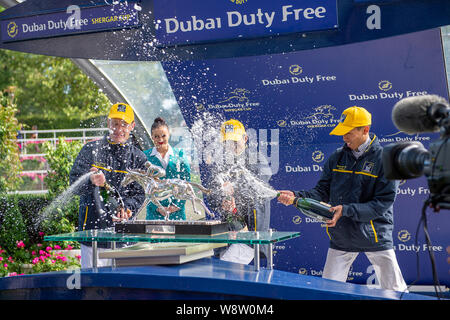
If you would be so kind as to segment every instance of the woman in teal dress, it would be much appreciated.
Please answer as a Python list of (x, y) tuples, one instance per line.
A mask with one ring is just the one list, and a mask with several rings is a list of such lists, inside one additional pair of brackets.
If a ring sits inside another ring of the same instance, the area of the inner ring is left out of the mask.
[[(149, 162), (165, 169), (166, 171), (166, 176), (161, 178), (162, 179), (178, 178), (183, 180), (190, 181), (190, 167), (186, 157), (185, 157), (182, 149), (172, 148), (169, 144), (170, 133), (169, 132), (169, 128), (164, 119), (159, 117), (155, 119), (151, 129), (151, 135), (154, 147), (144, 151)], [(182, 200), (171, 197), (168, 199), (161, 201), (162, 206), (169, 208), (170, 215), (169, 220), (186, 220), (185, 207), (186, 200)], [(147, 211), (146, 220), (159, 220), (164, 219), (165, 212), (157, 208), (156, 204), (150, 203), (147, 207)]]

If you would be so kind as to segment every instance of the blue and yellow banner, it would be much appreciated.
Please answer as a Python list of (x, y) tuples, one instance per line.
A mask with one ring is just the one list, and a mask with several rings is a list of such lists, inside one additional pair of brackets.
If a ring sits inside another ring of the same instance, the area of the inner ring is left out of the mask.
[[(0, 13), (1, 42), (0, 48), (62, 57), (110, 60), (142, 61), (199, 60), (291, 52), (335, 46), (366, 41), (431, 29), (450, 24), (450, 0), (286, 0), (216, 0), (212, 1), (186, 0), (27, 0)], [(83, 46), (79, 46), (81, 33), (90, 33), (82, 38)], [(81, 8), (81, 16), (73, 9), (77, 5)]]
[(267, 1), (229, 0), (224, 1), (172, 0), (154, 1), (154, 10), (156, 25), (156, 36), (158, 45), (163, 46), (238, 39), (239, 40), (258, 37), (273, 36), (301, 32), (335, 29), (338, 27), (337, 0), (309, 0), (297, 1), (289, 0)]
[(113, 6), (109, 5), (103, 5), (91, 7), (82, 7), (75, 5), (68, 6), (64, 11), (40, 14), (31, 16), (24, 16), (5, 19), (0, 21), (1, 31), (1, 38), (3, 42), (8, 42), (61, 36), (111, 30), (131, 28), (139, 26), (139, 13), (136, 9), (135, 4), (131, 2)]

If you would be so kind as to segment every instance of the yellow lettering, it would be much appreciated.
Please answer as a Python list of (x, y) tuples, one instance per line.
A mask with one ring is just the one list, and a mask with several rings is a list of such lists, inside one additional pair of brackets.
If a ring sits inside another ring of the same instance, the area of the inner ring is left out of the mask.
[(115, 22), (119, 20), (124, 20), (124, 19), (128, 20), (130, 15), (125, 15), (127, 16), (112, 16), (93, 18), (91, 19), (92, 23), (92, 24), (107, 23), (111, 22)]
[(123, 15), (119, 16), (119, 20), (124, 21), (126, 21), (130, 19), (130, 15), (128, 13), (127, 15)]

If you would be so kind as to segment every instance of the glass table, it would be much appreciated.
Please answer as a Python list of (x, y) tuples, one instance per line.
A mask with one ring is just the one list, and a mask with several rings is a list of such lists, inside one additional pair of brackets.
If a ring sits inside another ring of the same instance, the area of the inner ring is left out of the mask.
[(169, 242), (208, 243), (223, 243), (232, 244), (236, 243), (254, 245), (254, 267), (255, 271), (260, 271), (260, 245), (268, 245), (267, 268), (272, 270), (273, 266), (273, 244), (282, 241), (294, 238), (300, 236), (300, 232), (283, 232), (270, 230), (266, 232), (257, 231), (235, 232), (232, 231), (216, 235), (193, 235), (171, 234), (156, 234), (118, 233), (114, 231), (114, 227), (109, 229), (89, 230), (45, 236), (43, 240), (52, 241), (68, 241), (91, 242), (93, 251), (92, 260), (93, 267), (97, 268), (97, 242), (111, 242), (114, 250), (116, 242), (148, 242), (152, 243)]

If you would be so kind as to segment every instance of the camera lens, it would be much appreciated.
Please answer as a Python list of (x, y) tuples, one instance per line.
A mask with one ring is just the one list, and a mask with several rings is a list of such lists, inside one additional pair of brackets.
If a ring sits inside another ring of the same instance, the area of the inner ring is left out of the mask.
[(424, 165), (427, 159), (429, 159), (429, 152), (425, 149), (421, 143), (411, 142), (402, 144), (394, 156), (394, 160), (395, 166), (401, 176), (405, 179), (420, 177), (424, 172)]
[(383, 154), (382, 158), (384, 171), (386, 178), (397, 180), (415, 178), (420, 177), (424, 172), (425, 165), (429, 162), (430, 157), (429, 153), (420, 142), (400, 142), (387, 145), (383, 149)]

